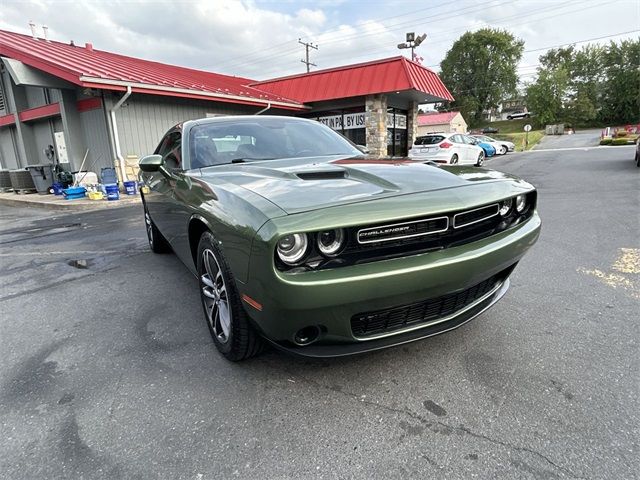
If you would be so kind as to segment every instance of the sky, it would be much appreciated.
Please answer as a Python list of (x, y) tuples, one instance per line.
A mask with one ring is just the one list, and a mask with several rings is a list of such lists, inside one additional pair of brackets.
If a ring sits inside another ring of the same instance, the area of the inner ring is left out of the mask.
[(506, 29), (525, 42), (525, 52), (518, 69), (521, 82), (534, 80), (539, 56), (548, 48), (594, 39), (591, 43), (601, 43), (640, 36), (640, 0), (568, 0), (460, 0), (380, 1), (316, 0), (312, 1), (230, 0), (192, 1), (174, 0), (152, 1), (30, 0), (24, 1), (0, 0), (0, 29), (30, 34), (29, 21), (34, 21), (41, 36), (41, 25), (47, 25), (50, 39), (82, 45), (88, 41), (97, 49), (173, 64), (255, 79), (264, 79), (305, 72), (304, 49), (297, 39), (319, 46), (317, 50), (311, 50), (311, 60), (319, 69), (401, 55), (411, 56), (408, 50), (399, 50), (396, 45), (404, 41), (406, 32), (427, 33), (427, 38), (416, 51), (424, 65), (438, 71), (440, 62), (455, 40), (466, 31), (487, 27)]

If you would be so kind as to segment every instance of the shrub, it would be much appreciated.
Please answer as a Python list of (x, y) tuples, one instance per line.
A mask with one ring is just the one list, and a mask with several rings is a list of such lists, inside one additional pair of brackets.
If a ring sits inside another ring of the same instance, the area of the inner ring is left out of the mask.
[(608, 137), (600, 140), (600, 145), (611, 145), (612, 141), (612, 138), (608, 138)]
[(611, 141), (611, 145), (617, 146), (620, 145), (626, 145), (630, 143), (629, 139), (625, 138), (616, 138)]

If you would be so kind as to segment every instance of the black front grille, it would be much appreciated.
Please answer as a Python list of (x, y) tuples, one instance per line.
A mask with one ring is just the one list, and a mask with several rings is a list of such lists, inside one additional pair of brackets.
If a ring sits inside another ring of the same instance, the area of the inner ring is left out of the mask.
[(453, 224), (454, 228), (459, 228), (480, 222), (488, 219), (497, 215), (500, 208), (498, 204), (493, 204), (465, 212), (454, 215)]
[(400, 329), (410, 326), (435, 320), (451, 315), (478, 300), (507, 278), (514, 266), (462, 291), (415, 303), (377, 311), (358, 314), (354, 315), (351, 320), (352, 333), (357, 337), (364, 337)]
[(366, 244), (412, 238), (439, 233), (447, 230), (449, 225), (449, 220), (447, 216), (434, 218), (379, 226), (361, 229), (357, 233), (357, 242), (360, 244)]

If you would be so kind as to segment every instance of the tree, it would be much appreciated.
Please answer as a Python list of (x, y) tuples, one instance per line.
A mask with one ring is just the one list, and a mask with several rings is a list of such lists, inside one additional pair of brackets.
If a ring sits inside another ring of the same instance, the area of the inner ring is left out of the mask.
[(518, 80), (516, 69), (524, 49), (524, 42), (506, 31), (486, 28), (477, 31), (464, 33), (453, 45), (441, 63), (441, 78), (456, 100), (446, 108), (459, 109), (472, 125), (481, 122), (483, 111), (495, 107), (506, 97), (515, 94)]
[(534, 122), (540, 126), (551, 123), (556, 123), (562, 120), (564, 103), (569, 82), (569, 76), (568, 71), (563, 67), (552, 69), (540, 69), (536, 82), (528, 86), (526, 90), (526, 100), (529, 111), (534, 113)]
[(600, 99), (601, 107), (599, 114), (599, 118), (602, 122), (610, 124), (620, 124), (636, 122), (640, 121), (640, 39), (636, 40), (625, 40), (618, 43), (612, 42), (607, 46), (603, 61), (604, 80), (601, 89), (602, 95)]

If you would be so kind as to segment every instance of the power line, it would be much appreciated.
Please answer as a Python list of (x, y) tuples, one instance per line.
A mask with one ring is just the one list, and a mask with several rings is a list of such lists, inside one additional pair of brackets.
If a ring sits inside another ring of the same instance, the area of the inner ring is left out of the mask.
[(316, 64), (311, 62), (309, 58), (310, 48), (313, 49), (318, 50), (318, 46), (313, 44), (312, 42), (303, 42), (299, 37), (298, 42), (299, 44), (304, 45), (306, 54), (305, 59), (301, 59), (301, 62), (305, 64), (307, 73), (311, 72), (310, 71), (310, 66), (317, 66)]

